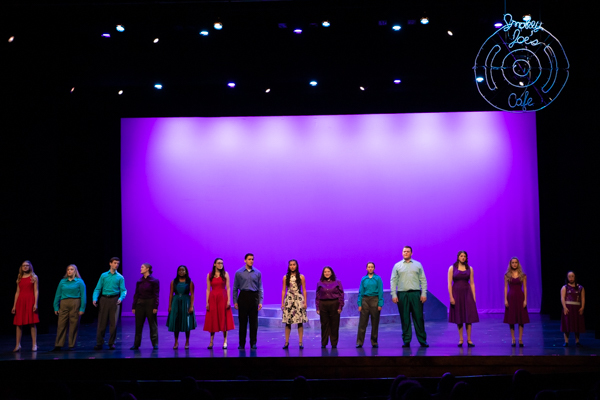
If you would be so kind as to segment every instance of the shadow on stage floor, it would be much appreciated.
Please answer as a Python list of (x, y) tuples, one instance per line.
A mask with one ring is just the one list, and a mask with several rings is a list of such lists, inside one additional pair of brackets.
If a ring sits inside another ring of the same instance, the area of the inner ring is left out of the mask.
[[(14, 337), (2, 336), (0, 341), (4, 350), (0, 355), (0, 362), (9, 375), (17, 376), (24, 371), (41, 368), (48, 379), (63, 374), (68, 367), (70, 379), (86, 380), (92, 376), (100, 380), (103, 374), (110, 376), (118, 367), (120, 379), (178, 379), (189, 374), (199, 379), (232, 379), (243, 376), (253, 379), (289, 379), (299, 375), (314, 379), (394, 377), (399, 374), (410, 376), (440, 376), (449, 370), (456, 375), (478, 375), (511, 374), (519, 368), (525, 368), (534, 373), (587, 372), (600, 372), (600, 364), (596, 355), (600, 349), (600, 345), (591, 331), (581, 336), (582, 347), (562, 347), (563, 339), (559, 329), (559, 321), (552, 321), (543, 315), (531, 314), (531, 323), (525, 326), (524, 347), (511, 347), (510, 331), (499, 314), (482, 314), (480, 323), (474, 324), (472, 339), (476, 347), (457, 347), (458, 337), (456, 326), (443, 321), (426, 322), (429, 348), (420, 348), (414, 335), (411, 348), (401, 348), (401, 330), (397, 324), (380, 325), (379, 349), (367, 345), (360, 349), (355, 348), (356, 327), (341, 328), (338, 349), (321, 348), (320, 330), (305, 329), (303, 350), (299, 349), (297, 330), (293, 330), (288, 351), (282, 349), (285, 334), (281, 328), (259, 327), (257, 350), (250, 350), (247, 343), (245, 350), (238, 350), (238, 330), (229, 332), (228, 349), (222, 349), (223, 334), (216, 334), (214, 349), (208, 351), (209, 333), (202, 331), (203, 319), (198, 317), (198, 328), (191, 333), (190, 349), (184, 349), (184, 334), (180, 336), (179, 350), (173, 350), (173, 334), (167, 331), (164, 317), (159, 318), (159, 349), (153, 351), (146, 324), (141, 348), (137, 351), (130, 350), (134, 335), (134, 319), (127, 317), (122, 318), (118, 334), (116, 350), (94, 351), (96, 324), (81, 327), (75, 351), (50, 352), (54, 345), (55, 334), (39, 335), (37, 352), (31, 352), (31, 340), (27, 334), (23, 339), (21, 353), (12, 353)], [(144, 371), (143, 378), (139, 374), (140, 369)]]

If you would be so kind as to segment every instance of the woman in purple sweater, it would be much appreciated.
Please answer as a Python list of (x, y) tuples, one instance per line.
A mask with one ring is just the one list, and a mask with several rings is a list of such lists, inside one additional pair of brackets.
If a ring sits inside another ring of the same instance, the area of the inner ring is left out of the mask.
[(339, 333), (340, 317), (344, 304), (344, 293), (342, 283), (336, 279), (334, 271), (331, 267), (327, 266), (323, 268), (320, 280), (317, 284), (315, 306), (316, 304), (316, 312), (320, 315), (321, 331), (321, 340), (322, 348), (326, 347), (331, 337), (331, 342), (332, 348), (337, 348)]

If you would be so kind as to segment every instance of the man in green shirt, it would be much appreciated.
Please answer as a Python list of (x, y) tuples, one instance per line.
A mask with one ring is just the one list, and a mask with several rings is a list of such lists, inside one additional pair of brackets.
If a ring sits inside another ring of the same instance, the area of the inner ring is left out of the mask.
[(392, 272), (390, 285), (391, 289), (392, 301), (398, 305), (402, 328), (403, 347), (410, 347), (410, 343), (412, 338), (411, 315), (418, 341), (422, 347), (429, 347), (426, 340), (426, 334), (424, 326), (423, 309), (423, 304), (427, 298), (427, 281), (421, 263), (412, 259), (412, 248), (406, 245), (403, 249), (403, 260), (395, 264)]

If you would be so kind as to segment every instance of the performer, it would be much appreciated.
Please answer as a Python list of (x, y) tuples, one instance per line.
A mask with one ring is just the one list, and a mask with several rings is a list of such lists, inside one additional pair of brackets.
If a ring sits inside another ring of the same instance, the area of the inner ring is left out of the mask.
[(16, 346), (13, 352), (19, 352), (21, 348), (21, 342), (23, 326), (29, 325), (31, 330), (32, 344), (32, 351), (37, 351), (37, 328), (36, 324), (39, 323), (38, 308), (39, 286), (39, 281), (37, 276), (34, 272), (31, 262), (27, 260), (22, 263), (19, 269), (18, 277), (16, 281), (17, 285), (12, 311), (15, 315), (13, 324), (16, 326)]
[(189, 345), (190, 331), (196, 328), (197, 325), (194, 308), (195, 293), (195, 285), (190, 279), (188, 270), (185, 265), (179, 265), (176, 278), (171, 282), (169, 298), (169, 313), (167, 321), (168, 331), (174, 333), (175, 343), (172, 349), (178, 349), (179, 332), (185, 332), (186, 340), (185, 345), (185, 349), (189, 349)]
[(230, 304), (231, 293), (230, 292), (230, 281), (229, 276), (224, 267), (224, 263), (221, 258), (217, 258), (213, 263), (212, 271), (207, 276), (206, 303), (206, 313), (204, 331), (210, 332), (210, 343), (207, 349), (212, 349), (214, 340), (215, 332), (223, 332), (223, 349), (227, 349), (227, 339), (228, 331), (234, 329), (234, 322)]
[(320, 317), (321, 329), (321, 347), (324, 348), (327, 346), (329, 339), (331, 339), (331, 345), (333, 349), (337, 348), (339, 336), (340, 315), (344, 306), (344, 293), (341, 281), (337, 280), (334, 272), (331, 267), (327, 266), (323, 268), (320, 280), (317, 285), (315, 302), (317, 315), (318, 313)]
[(297, 260), (290, 260), (288, 263), (288, 269), (286, 275), (283, 276), (283, 283), (281, 299), (281, 308), (283, 312), (282, 321), (285, 325), (285, 345), (282, 349), (288, 349), (289, 345), (289, 339), (291, 331), (291, 324), (298, 324), (299, 348), (303, 350), (303, 323), (308, 322), (307, 313), (307, 301), (305, 277), (299, 273), (299, 268)]
[(401, 320), (402, 330), (403, 347), (410, 347), (410, 343), (412, 338), (411, 317), (415, 327), (415, 332), (421, 347), (429, 347), (426, 337), (423, 313), (423, 305), (427, 298), (427, 283), (422, 264), (412, 258), (412, 248), (406, 245), (403, 249), (403, 260), (395, 264), (391, 276), (391, 293), (393, 302), (397, 303)]
[(524, 324), (530, 322), (527, 308), (527, 278), (517, 257), (513, 257), (510, 261), (504, 277), (505, 288), (504, 292), (505, 300), (505, 313), (503, 322), (509, 324), (512, 338), (512, 347), (516, 347), (515, 332), (514, 324), (518, 324), (519, 328), (519, 347), (525, 347), (522, 340)]
[(77, 269), (76, 265), (72, 264), (67, 267), (65, 276), (61, 280), (57, 288), (54, 300), (54, 311), (58, 318), (57, 335), (53, 351), (59, 351), (64, 345), (66, 339), (67, 321), (69, 326), (69, 340), (68, 347), (70, 351), (74, 349), (79, 327), (80, 317), (84, 314), (86, 306), (86, 287)]
[(475, 296), (475, 287), (473, 269), (468, 263), (468, 256), (466, 251), (459, 251), (456, 262), (449, 267), (448, 276), (448, 287), (451, 305), (449, 315), (449, 322), (457, 324), (458, 328), (459, 338), (458, 348), (463, 346), (463, 324), (466, 325), (468, 347), (474, 347), (471, 337), (471, 333), (472, 323), (479, 322), (478, 312), (477, 312)]
[(371, 344), (373, 348), (378, 348), (378, 331), (380, 312), (384, 304), (383, 295), (383, 283), (381, 277), (374, 273), (375, 265), (373, 262), (368, 262), (366, 268), (368, 274), (361, 279), (357, 303), (360, 314), (356, 348), (362, 348), (370, 315), (371, 323)]
[(116, 330), (117, 319), (120, 313), (120, 306), (127, 293), (124, 282), (124, 278), (117, 270), (120, 264), (120, 260), (117, 256), (110, 259), (110, 269), (101, 275), (93, 294), (93, 306), (98, 307), (99, 305), (97, 334), (95, 350), (101, 350), (103, 347), (107, 321), (108, 318), (110, 325), (110, 334), (108, 344), (110, 350), (115, 350)]
[(561, 301), (563, 308), (563, 312), (561, 316), (561, 332), (563, 332), (565, 341), (563, 347), (569, 346), (569, 333), (574, 331), (576, 343), (576, 346), (580, 346), (579, 335), (585, 331), (584, 311), (585, 305), (585, 292), (583, 287), (577, 283), (575, 272), (569, 270), (565, 284), (561, 289)]
[(250, 343), (251, 349), (256, 349), (258, 322), (258, 312), (262, 307), (263, 297), (264, 295), (261, 274), (259, 270), (253, 267), (254, 257), (252, 253), (245, 254), (245, 266), (236, 271), (234, 282), (234, 291), (233, 295), (235, 308), (239, 310), (239, 344), (238, 349), (244, 349), (246, 340), (247, 327), (249, 323), (250, 329)]
[(150, 336), (154, 351), (158, 349), (158, 335), (157, 314), (159, 303), (159, 280), (152, 276), (152, 267), (148, 262), (141, 265), (140, 273), (143, 275), (136, 283), (136, 287), (132, 307), (132, 313), (134, 313), (136, 323), (134, 344), (129, 350), (138, 350), (141, 343), (143, 327), (146, 319), (148, 320), (150, 331)]

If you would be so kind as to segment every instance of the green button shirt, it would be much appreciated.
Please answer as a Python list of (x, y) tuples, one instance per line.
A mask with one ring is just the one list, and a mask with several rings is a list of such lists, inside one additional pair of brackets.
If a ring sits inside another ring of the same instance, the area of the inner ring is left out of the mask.
[(390, 286), (392, 298), (397, 298), (397, 291), (420, 290), (423, 297), (427, 297), (427, 281), (421, 263), (413, 259), (407, 261), (403, 260), (395, 264), (391, 276)]

